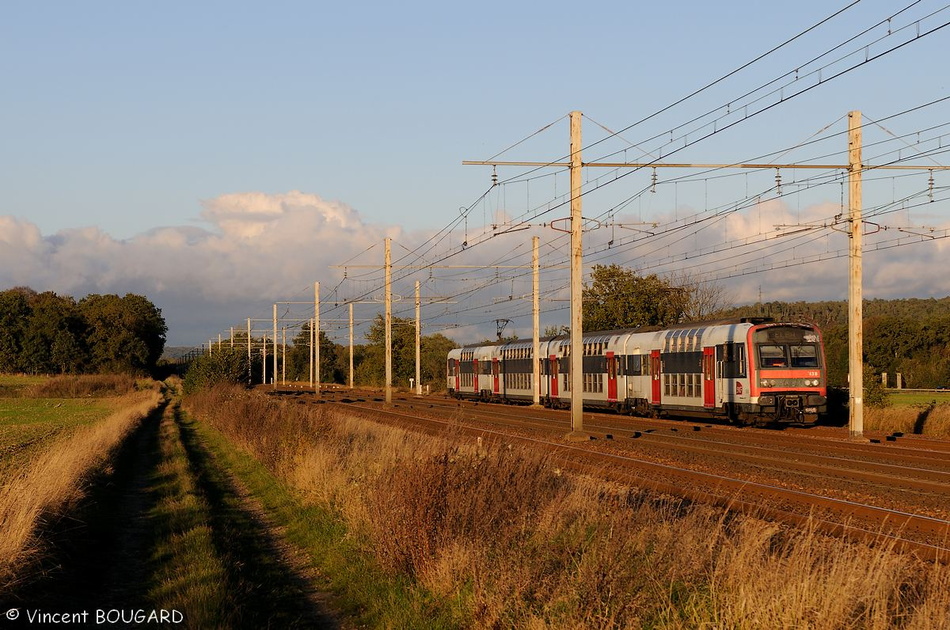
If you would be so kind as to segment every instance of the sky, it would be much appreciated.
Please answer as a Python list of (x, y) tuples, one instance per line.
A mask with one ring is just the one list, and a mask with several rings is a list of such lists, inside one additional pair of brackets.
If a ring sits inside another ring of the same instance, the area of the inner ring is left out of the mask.
[[(312, 300), (314, 282), (321, 282), (327, 329), (343, 335), (341, 302), (358, 299), (362, 325), (379, 311), (383, 238), (393, 238), (400, 316), (411, 317), (412, 282), (422, 281), (427, 332), (442, 332), (462, 342), (494, 333), (496, 319), (510, 318), (516, 334), (531, 335), (525, 266), (530, 262), (530, 235), (541, 237), (547, 311), (543, 325), (566, 323), (565, 240), (549, 223), (567, 216), (565, 170), (498, 167), (499, 186), (491, 187), (491, 167), (462, 165), (462, 160), (562, 161), (568, 150), (568, 112), (584, 112), (584, 160), (725, 163), (741, 161), (847, 163), (846, 113), (859, 109), (870, 123), (864, 131), (867, 158), (933, 166), (941, 164), (950, 105), (938, 101), (950, 95), (941, 63), (950, 44), (950, 11), (936, 1), (806, 0), (792, 5), (736, 0), (728, 3), (534, 2), (443, 3), (183, 2), (6, 2), (0, 5), (0, 289), (23, 285), (78, 297), (91, 293), (143, 293), (160, 307), (169, 325), (168, 345), (198, 345), (246, 321), (271, 317), (272, 303)], [(620, 170), (585, 168), (586, 254), (592, 264), (623, 264), (647, 273), (682, 274), (723, 284), (734, 301), (842, 299), (847, 295), (847, 238), (835, 218), (843, 200), (841, 178), (811, 186), (813, 172), (790, 170), (699, 174), (663, 169)], [(946, 263), (945, 240), (926, 237), (950, 226), (945, 189), (950, 173), (920, 171), (867, 175), (863, 201), (871, 214), (864, 284), (867, 298), (950, 296), (950, 279), (924, 271)], [(739, 68), (738, 72), (670, 109), (664, 108)], [(287, 304), (280, 308), (289, 325), (303, 307)], [(793, 42), (743, 69), (746, 64), (797, 35)], [(740, 243), (757, 243), (740, 259)]]

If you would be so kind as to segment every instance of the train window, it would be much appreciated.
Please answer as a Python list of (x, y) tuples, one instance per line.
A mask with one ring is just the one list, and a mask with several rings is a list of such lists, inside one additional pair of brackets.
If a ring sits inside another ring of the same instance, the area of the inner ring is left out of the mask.
[(760, 362), (760, 366), (764, 368), (781, 368), (788, 367), (788, 362), (785, 347), (781, 345), (761, 344), (758, 347)]
[(636, 376), (641, 374), (641, 355), (631, 355), (627, 357), (626, 375)]
[(791, 366), (799, 368), (810, 367), (818, 367), (818, 357), (817, 346), (813, 345), (790, 345), (791, 362)]

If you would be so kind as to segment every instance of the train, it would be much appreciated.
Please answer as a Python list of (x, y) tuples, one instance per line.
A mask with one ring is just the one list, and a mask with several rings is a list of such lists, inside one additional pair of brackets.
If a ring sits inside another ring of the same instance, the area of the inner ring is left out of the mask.
[[(814, 425), (827, 413), (827, 370), (820, 328), (810, 323), (778, 322), (764, 316), (683, 324), (662, 328), (645, 328), (583, 333), (583, 403), (586, 408), (612, 410), (637, 416), (724, 420), (739, 426)], [(532, 404), (536, 387), (542, 405), (554, 408), (570, 407), (570, 369), (571, 341), (567, 335), (541, 339), (538, 355), (538, 380), (535, 384), (533, 341), (517, 339), (503, 342), (469, 345), (449, 351), (446, 363), (447, 389), (450, 396), (489, 402)]]

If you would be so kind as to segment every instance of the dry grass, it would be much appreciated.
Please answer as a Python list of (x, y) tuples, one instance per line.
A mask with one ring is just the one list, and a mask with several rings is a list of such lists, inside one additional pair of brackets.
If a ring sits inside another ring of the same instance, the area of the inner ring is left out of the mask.
[(56, 376), (26, 388), (23, 392), (22, 396), (37, 398), (72, 398), (121, 396), (139, 389), (139, 382), (131, 376), (122, 374), (111, 374), (109, 375), (74, 375)]
[(919, 434), (932, 437), (950, 437), (950, 403), (898, 405), (881, 408), (865, 407), (865, 429), (872, 431), (879, 431), (888, 433), (899, 432), (910, 434)]
[(17, 572), (41, 550), (42, 544), (38, 532), (47, 521), (66, 512), (82, 496), (90, 476), (106, 464), (113, 451), (128, 433), (159, 401), (159, 393), (152, 391), (129, 395), (124, 401), (123, 409), (94, 424), (82, 427), (70, 435), (68, 439), (55, 442), (34, 457), (30, 465), (7, 472), (0, 490), (0, 591), (10, 585)]
[(482, 445), (451, 436), (433, 439), (346, 417), (323, 406), (313, 407), (283, 403), (237, 390), (221, 391), (189, 398), (190, 409), (248, 450), (311, 501), (334, 509), (388, 571), (408, 577), (459, 611), (466, 627), (571, 628), (950, 628), (950, 572), (944, 567), (927, 565), (883, 549), (871, 549), (766, 522), (590, 479), (564, 476), (542, 456), (501, 444)]

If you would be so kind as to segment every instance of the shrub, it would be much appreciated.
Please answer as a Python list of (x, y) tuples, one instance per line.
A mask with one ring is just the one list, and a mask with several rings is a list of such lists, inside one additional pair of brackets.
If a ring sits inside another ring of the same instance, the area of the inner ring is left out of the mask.
[(36, 385), (29, 387), (24, 396), (36, 398), (71, 398), (120, 396), (141, 389), (139, 382), (130, 375), (117, 374), (107, 375), (58, 376)]
[(200, 356), (192, 361), (186, 373), (183, 386), (185, 393), (189, 394), (221, 384), (239, 384), (247, 382), (249, 370), (248, 365), (248, 358), (244, 352), (235, 348), (219, 348), (212, 353)]

